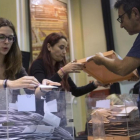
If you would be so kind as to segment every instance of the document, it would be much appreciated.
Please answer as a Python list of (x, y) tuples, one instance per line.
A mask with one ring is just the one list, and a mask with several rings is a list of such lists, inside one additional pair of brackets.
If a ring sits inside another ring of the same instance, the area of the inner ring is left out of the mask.
[(18, 111), (36, 111), (35, 100), (35, 95), (33, 94), (29, 95), (25, 94), (26, 95), (18, 95), (18, 100), (17, 105)]

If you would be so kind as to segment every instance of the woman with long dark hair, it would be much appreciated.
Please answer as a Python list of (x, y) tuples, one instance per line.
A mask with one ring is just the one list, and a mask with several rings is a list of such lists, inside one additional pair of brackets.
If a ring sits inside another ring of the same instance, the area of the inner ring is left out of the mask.
[(68, 44), (67, 39), (66, 37), (59, 33), (51, 33), (46, 37), (42, 46), (41, 51), (39, 55), (35, 61), (32, 64), (30, 68), (29, 74), (32, 76), (34, 76), (40, 83), (45, 78), (49, 79), (56, 82), (61, 82), (61, 83), (63, 90), (66, 90), (72, 92), (73, 95), (77, 97), (85, 94), (95, 89), (100, 85), (102, 85), (97, 81), (93, 82), (81, 87), (77, 87), (69, 75), (69, 73), (76, 73), (83, 69), (84, 65), (83, 64), (74, 62), (66, 63), (66, 59), (65, 57)]

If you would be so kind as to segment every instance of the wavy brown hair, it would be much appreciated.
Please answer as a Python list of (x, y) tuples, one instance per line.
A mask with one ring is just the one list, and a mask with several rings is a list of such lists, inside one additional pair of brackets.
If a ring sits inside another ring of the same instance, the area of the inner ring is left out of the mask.
[[(55, 66), (54, 67), (52, 61), (51, 57), (50, 52), (47, 47), (48, 42), (51, 46), (52, 47), (59, 42), (60, 39), (65, 39), (67, 42), (67, 38), (61, 34), (59, 33), (52, 33), (48, 35), (45, 39), (43, 43), (41, 51), (38, 57), (36, 58), (38, 59), (42, 59), (45, 67), (45, 69), (49, 78), (55, 74), (59, 69), (65, 65), (66, 65), (66, 60), (65, 56), (64, 59), (60, 62), (56, 62)], [(63, 79), (61, 83), (63, 88), (68, 91), (70, 90), (70, 88), (68, 82), (68, 74), (66, 74)]]
[(0, 18), (0, 28), (6, 26), (11, 28), (14, 34), (14, 36), (15, 38), (13, 43), (9, 51), (5, 56), (4, 61), (5, 66), (4, 77), (8, 79), (14, 80), (17, 73), (21, 70), (22, 64), (22, 58), (21, 51), (20, 51), (17, 39), (17, 37), (14, 25), (13, 26), (12, 22), (4, 18)]

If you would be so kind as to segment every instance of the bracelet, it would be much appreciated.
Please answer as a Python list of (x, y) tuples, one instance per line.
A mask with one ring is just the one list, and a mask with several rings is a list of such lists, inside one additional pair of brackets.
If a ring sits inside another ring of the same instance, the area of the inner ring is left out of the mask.
[(5, 79), (3, 83), (3, 88), (6, 89), (7, 87), (7, 80), (9, 79)]
[(60, 69), (63, 74), (64, 76), (65, 74), (65, 73), (61, 67)]

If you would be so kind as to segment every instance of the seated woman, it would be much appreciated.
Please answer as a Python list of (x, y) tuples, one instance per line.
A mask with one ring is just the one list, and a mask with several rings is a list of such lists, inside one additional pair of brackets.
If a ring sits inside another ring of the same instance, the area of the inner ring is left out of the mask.
[[(66, 56), (66, 51), (68, 44), (66, 37), (58, 33), (51, 33), (46, 37), (42, 46), (41, 51), (38, 57), (37, 58), (32, 64), (30, 68), (29, 74), (32, 76), (34, 76), (40, 83), (45, 78), (49, 79), (56, 82), (61, 82), (61, 83), (63, 90), (66, 90), (71, 92), (75, 97), (81, 96), (95, 89), (100, 85), (102, 85), (97, 81), (93, 82), (81, 87), (77, 87), (69, 75), (69, 73), (76, 73), (83, 69), (84, 65), (81, 63), (71, 62), (67, 64), (66, 63), (66, 59), (65, 54)], [(37, 96), (40, 97), (40, 95)]]
[[(22, 58), (20, 50), (18, 44), (17, 36), (13, 24), (8, 20), (4, 18), (0, 18), (0, 80), (1, 78), (0, 83), (0, 109), (3, 109), (3, 107), (2, 107), (5, 103), (5, 90), (8, 86), (8, 88), (13, 89), (11, 100), (14, 102), (17, 100), (16, 98), (19, 93), (19, 90), (14, 90), (16, 89), (25, 88), (32, 89), (32, 90), (39, 86), (40, 84), (36, 78), (32, 76), (27, 76), (27, 74), (25, 70), (22, 66)], [(57, 85), (61, 85), (59, 83), (51, 82), (50, 80), (44, 79), (43, 82), (43, 84)], [(39, 89), (40, 88), (37, 88), (36, 92), (40, 92)], [(34, 93), (33, 91), (32, 93)]]

